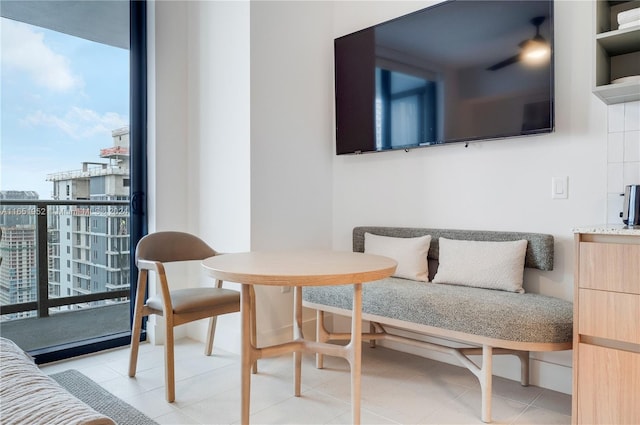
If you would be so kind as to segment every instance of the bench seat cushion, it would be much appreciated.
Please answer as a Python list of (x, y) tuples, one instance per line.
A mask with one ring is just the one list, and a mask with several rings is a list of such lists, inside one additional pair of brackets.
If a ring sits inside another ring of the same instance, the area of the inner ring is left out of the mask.
[[(454, 331), (502, 340), (532, 343), (563, 343), (572, 341), (573, 311), (571, 302), (553, 297), (528, 293), (522, 294), (478, 288), (419, 282), (396, 278), (388, 278), (382, 280), (363, 284), (363, 313)], [(351, 285), (303, 288), (303, 301), (351, 311), (353, 290)]]

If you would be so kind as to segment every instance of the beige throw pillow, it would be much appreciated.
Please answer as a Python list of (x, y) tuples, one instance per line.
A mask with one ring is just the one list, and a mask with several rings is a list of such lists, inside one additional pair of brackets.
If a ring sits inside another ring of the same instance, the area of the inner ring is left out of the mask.
[(428, 281), (428, 267), (427, 256), (431, 240), (431, 236), (427, 235), (419, 237), (405, 238), (392, 237), (376, 235), (365, 232), (364, 253), (386, 256), (393, 259), (398, 263), (396, 270), (393, 276), (408, 279), (420, 281)]
[(452, 240), (440, 237), (439, 242), (439, 266), (433, 282), (477, 287), (524, 293), (523, 284), (524, 267), (527, 244), (526, 240), (499, 242), (485, 241)]

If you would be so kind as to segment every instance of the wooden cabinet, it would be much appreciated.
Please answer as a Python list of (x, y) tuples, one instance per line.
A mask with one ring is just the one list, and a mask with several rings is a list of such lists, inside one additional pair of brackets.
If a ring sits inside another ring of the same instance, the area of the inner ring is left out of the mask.
[(615, 231), (611, 229), (576, 232), (575, 237), (576, 262), (575, 266), (573, 392), (572, 424), (640, 424), (640, 308), (640, 229), (629, 229), (621, 228)]
[(595, 6), (594, 79), (593, 92), (607, 104), (626, 102), (640, 100), (640, 80), (611, 83), (621, 78), (640, 75), (640, 25), (619, 29), (617, 17), (618, 13), (640, 7), (640, 0), (623, 1), (598, 0), (594, 2)]
[(577, 367), (580, 371), (580, 384), (574, 396), (581, 402), (576, 423), (585, 424), (640, 424), (640, 408), (638, 404), (638, 395), (640, 391), (640, 354), (627, 351), (586, 344), (581, 344), (578, 348), (580, 354)]

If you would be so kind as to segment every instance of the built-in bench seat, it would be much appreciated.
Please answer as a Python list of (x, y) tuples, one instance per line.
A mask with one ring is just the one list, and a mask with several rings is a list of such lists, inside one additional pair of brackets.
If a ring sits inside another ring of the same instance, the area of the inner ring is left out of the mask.
[[(521, 384), (529, 385), (529, 351), (551, 351), (572, 349), (573, 308), (570, 301), (532, 293), (519, 293), (490, 289), (417, 281), (392, 277), (383, 280), (364, 284), (362, 294), (362, 318), (371, 322), (371, 331), (363, 335), (363, 339), (373, 341), (385, 339), (433, 349), (453, 355), (479, 378), (482, 391), (482, 421), (491, 422), (492, 354), (516, 354), (521, 360)], [(365, 233), (393, 237), (412, 237), (431, 235), (431, 243), (428, 254), (430, 281), (438, 270), (439, 238), (479, 241), (503, 241), (528, 240), (524, 266), (548, 271), (553, 269), (553, 236), (531, 233), (383, 227), (356, 227), (353, 234), (353, 249), (357, 252), (364, 252)], [(351, 315), (353, 289), (348, 286), (305, 287), (303, 291), (303, 306), (317, 310), (317, 340), (322, 341), (345, 339), (348, 335), (328, 332), (324, 325), (324, 312), (347, 316)], [(387, 333), (388, 326), (466, 344), (464, 349)], [(483, 359), (480, 367), (466, 356), (482, 354)], [(317, 365), (322, 368), (322, 356), (318, 356)]]

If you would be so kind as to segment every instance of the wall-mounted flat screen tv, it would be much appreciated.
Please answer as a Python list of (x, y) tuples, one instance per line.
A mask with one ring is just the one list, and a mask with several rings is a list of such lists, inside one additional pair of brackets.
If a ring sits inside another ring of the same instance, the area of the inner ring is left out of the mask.
[(336, 154), (347, 154), (384, 151), (552, 132), (554, 128), (553, 15), (553, 1), (501, 0), (449, 0), (381, 24), (335, 39)]

